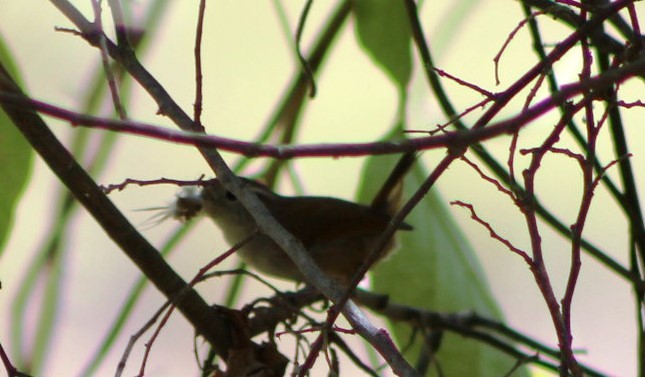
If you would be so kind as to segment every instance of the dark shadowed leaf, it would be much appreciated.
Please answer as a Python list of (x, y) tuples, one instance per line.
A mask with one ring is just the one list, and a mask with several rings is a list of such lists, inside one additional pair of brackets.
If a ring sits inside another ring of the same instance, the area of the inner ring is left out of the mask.
[[(501, 319), (502, 315), (491, 293), (476, 255), (452, 217), (444, 201), (436, 190), (432, 189), (405, 221), (416, 228), (410, 232), (399, 232), (401, 249), (392, 256), (375, 267), (372, 276), (372, 286), (375, 292), (388, 294), (393, 302), (435, 311), (451, 312), (474, 311), (489, 318)], [(516, 361), (480, 342), (466, 339), (457, 335), (445, 333), (436, 358), (445, 376), (485, 376), (495, 377), (507, 375)], [(363, 183), (359, 193), (359, 200), (364, 203), (370, 201), (397, 160), (398, 156), (370, 157), (363, 172)], [(405, 197), (409, 198), (426, 178), (428, 174), (418, 162), (405, 180)], [(410, 326), (391, 324), (390, 328), (400, 347), (406, 345), (410, 338)], [(414, 345), (405, 353), (412, 365), (416, 364), (421, 344), (418, 338)], [(430, 367), (430, 375), (437, 376), (435, 367)], [(512, 376), (523, 376), (527, 373), (522, 370)]]

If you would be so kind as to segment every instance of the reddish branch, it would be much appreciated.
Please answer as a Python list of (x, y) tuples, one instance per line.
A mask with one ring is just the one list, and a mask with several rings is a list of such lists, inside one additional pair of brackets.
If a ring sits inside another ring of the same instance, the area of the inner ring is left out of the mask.
[(495, 79), (496, 85), (500, 85), (499, 74), (499, 62), (503, 53), (519, 30), (527, 24), (531, 19), (543, 14), (547, 12), (543, 11), (539, 11), (534, 13), (530, 16), (521, 21), (510, 33), (500, 49), (493, 59), (495, 70)]
[[(285, 230), (283, 226), (275, 220), (255, 194), (244, 188), (240, 181), (232, 172), (216, 149), (198, 145), (198, 149), (224, 186), (233, 193), (251, 214), (261, 231), (270, 237), (284, 250), (313, 285), (327, 296), (336, 302), (342, 295), (342, 289), (324, 274), (313, 261), (299, 240)], [(186, 131), (203, 132), (203, 127), (193, 122), (188, 116), (172, 99), (156, 79), (142, 66), (126, 43), (108, 43), (108, 51), (111, 57), (117, 61), (144, 87), (159, 106), (159, 113), (170, 117), (177, 126)], [(388, 362), (395, 373), (405, 375), (418, 375), (388, 339), (384, 338), (380, 330), (372, 325), (353, 302), (348, 301), (343, 310), (344, 315), (352, 325)], [(96, 30), (68, 0), (50, 0), (80, 31), (85, 39), (93, 46), (98, 46)]]
[(197, 283), (201, 281), (204, 275), (212, 268), (218, 265), (233, 254), (250, 241), (258, 234), (254, 232), (238, 243), (233, 246), (200, 269), (193, 279), (186, 285), (186, 287), (170, 300), (170, 304), (165, 314), (149, 340), (145, 345), (145, 352), (141, 362), (139, 373), (139, 376), (145, 376), (145, 367), (153, 345), (156, 339), (174, 311), (177, 302), (183, 298), (183, 294), (193, 288)]
[[(78, 113), (35, 100), (26, 100), (4, 92), (0, 92), (0, 101), (17, 104), (57, 118), (67, 120), (73, 124), (150, 137), (182, 144), (194, 145), (200, 147), (214, 147), (221, 150), (234, 152), (251, 157), (271, 157), (281, 159), (300, 157), (316, 157), (327, 156), (332, 157), (373, 155), (441, 148), (465, 148), (473, 144), (494, 138), (506, 134), (511, 134), (525, 127), (534, 120), (579, 94), (589, 91), (595, 93), (637, 75), (645, 74), (645, 57), (634, 62), (588, 79), (562, 86), (560, 91), (530, 107), (521, 113), (503, 121), (480, 128), (485, 117), (490, 116), (490, 110), (479, 119), (472, 130), (452, 132), (441, 135), (398, 141), (348, 144), (330, 144), (283, 146), (260, 145), (211, 135), (169, 129), (139, 122), (111, 120)], [(495, 101), (493, 107), (498, 105), (500, 101)]]
[[(582, 164), (583, 193), (576, 221), (571, 227), (571, 261), (568, 279), (563, 299), (561, 300), (563, 321), (571, 343), (573, 337), (571, 326), (571, 306), (581, 267), (581, 246), (582, 234), (584, 226), (591, 203), (593, 194), (592, 190), (593, 180), (593, 161), (595, 160), (596, 142), (599, 128), (595, 124), (595, 118), (593, 110), (593, 95), (590, 91), (584, 93), (586, 130), (587, 138), (586, 142), (587, 146), (587, 157)], [(583, 60), (582, 71), (580, 74), (580, 79), (588, 79), (591, 75), (592, 61), (592, 54), (587, 40), (583, 39), (581, 44), (582, 62)], [(583, 9), (581, 13), (582, 18), (586, 20), (587, 12)]]
[(490, 224), (477, 215), (472, 204), (461, 202), (463, 201), (452, 201), (451, 204), (463, 207), (469, 210), (472, 219), (480, 224), (488, 231), (490, 236), (494, 239), (500, 242), (508, 248), (512, 252), (518, 255), (524, 259), (529, 265), (532, 264), (532, 260), (526, 252), (516, 247), (508, 240), (497, 233)]
[[(530, 265), (536, 281), (547, 303), (558, 337), (563, 356), (561, 375), (567, 375), (569, 371), (575, 375), (582, 374), (573, 354), (571, 343), (571, 334), (555, 297), (543, 259), (541, 241), (536, 215), (536, 204), (534, 180), (543, 156), (553, 148), (566, 124), (563, 119), (555, 128), (551, 135), (535, 152), (529, 169), (524, 171), (524, 178), (526, 189), (523, 196), (517, 198), (516, 203), (525, 217), (531, 240), (532, 257)], [(487, 127), (500, 110), (524, 88), (541, 75), (578, 43), (592, 37), (593, 34), (602, 29), (601, 25), (607, 19), (617, 14), (620, 9), (633, 6), (630, 0), (619, 0), (599, 9), (590, 21), (580, 18), (576, 31), (556, 45), (554, 49), (504, 92), (497, 94), (495, 102), (477, 121), (472, 128)], [(454, 110), (444, 94), (432, 70), (433, 66), (414, 0), (407, 0), (406, 4), (415, 42), (419, 50), (430, 84), (445, 112), (451, 117)], [(586, 89), (581, 93), (585, 95), (585, 100), (574, 108), (567, 104), (564, 118), (568, 119), (583, 107), (590, 107), (593, 100), (593, 90)], [(569, 292), (573, 292), (579, 269), (579, 253), (572, 252), (573, 261), (570, 276)], [(516, 136), (514, 137), (509, 158), (510, 169), (513, 175), (513, 156), (515, 150)], [(584, 82), (590, 78), (586, 75), (580, 78), (580, 82)], [(551, 98), (560, 96), (560, 92), (555, 92)], [(514, 135), (518, 130), (508, 130)], [(509, 182), (514, 184), (514, 175)], [(563, 105), (568, 102), (556, 101)], [(527, 111), (540, 105), (543, 101)], [(464, 129), (463, 125), (457, 125)], [(614, 83), (609, 83), (608, 87)]]
[(532, 260), (530, 267), (536, 282), (545, 300), (552, 319), (563, 355), (562, 361), (564, 370), (571, 370), (577, 377), (582, 375), (572, 350), (572, 337), (566, 325), (547, 272), (543, 257), (542, 242), (535, 209), (533, 205), (535, 194), (535, 177), (540, 167), (542, 160), (546, 154), (560, 138), (560, 136), (575, 111), (570, 107), (540, 147), (535, 149), (529, 168), (523, 172), (525, 187), (525, 197), (520, 199), (520, 209), (525, 218), (531, 243)]
[[(599, 181), (600, 177), (593, 178), (593, 166), (595, 142), (600, 127), (593, 125), (594, 117), (588, 113), (594, 97), (586, 96), (582, 101), (575, 105), (568, 105), (565, 114), (546, 140), (539, 147), (521, 150), (521, 154), (532, 154), (532, 160), (528, 169), (523, 172), (526, 193), (522, 196), (517, 196), (503, 186), (496, 180), (486, 176), (475, 164), (462, 157), (468, 164), (475, 168), (482, 178), (494, 184), (499, 191), (511, 197), (525, 217), (531, 242), (531, 255), (516, 247), (509, 241), (498, 234), (491, 225), (478, 216), (472, 205), (457, 201), (451, 203), (469, 209), (473, 219), (487, 229), (492, 238), (497, 240), (506, 246), (511, 251), (519, 255), (527, 262), (546, 301), (563, 351), (563, 368), (570, 371), (576, 375), (580, 375), (580, 368), (573, 354), (572, 343), (570, 308), (575, 286), (580, 269), (580, 259), (582, 232), (588, 213), (594, 189)], [(534, 204), (534, 181), (544, 156), (549, 152), (563, 154), (572, 158), (579, 162), (583, 171), (584, 189), (577, 220), (571, 228), (572, 232), (571, 268), (569, 274), (569, 279), (561, 307), (556, 298), (543, 260), (541, 238), (537, 222)], [(567, 123), (574, 114), (585, 109), (589, 122), (587, 135), (590, 151), (586, 157), (568, 150), (554, 147)]]
[[(619, 0), (612, 3), (595, 14), (593, 18), (587, 22), (583, 22), (573, 33), (556, 45), (554, 49), (542, 60), (541, 60), (514, 83), (503, 92), (499, 93), (495, 102), (477, 121), (472, 128), (478, 128), (487, 125), (498, 113), (502, 109), (524, 88), (537, 77), (547, 70), (551, 69), (553, 64), (559, 60), (572, 48), (582, 40), (587, 38), (599, 29), (603, 22), (624, 8), (629, 6), (634, 0)], [(638, 74), (644, 74), (645, 71), (641, 70)], [(568, 88), (568, 86), (563, 86), (562, 89)]]
[[(151, 137), (173, 142), (232, 151), (254, 157), (267, 156), (283, 159), (297, 157), (370, 155), (446, 147), (451, 152), (415, 195), (415, 199), (420, 199), (443, 171), (471, 145), (505, 134), (517, 135), (519, 130), (557, 106), (562, 106), (575, 96), (582, 94), (584, 99), (575, 106), (568, 106), (567, 112), (541, 146), (530, 151), (532, 158), (530, 166), (523, 174), (526, 189), (524, 197), (514, 199), (526, 219), (531, 242), (531, 256), (495, 233), (490, 225), (479, 218), (471, 206), (460, 202), (453, 203), (469, 208), (474, 219), (486, 227), (493, 236), (526, 260), (546, 301), (554, 323), (563, 355), (563, 369), (571, 370), (575, 374), (581, 373), (572, 351), (570, 307), (580, 267), (580, 254), (581, 234), (598, 178), (593, 178), (593, 162), (595, 142), (599, 127), (595, 125), (591, 106), (597, 93), (628, 78), (645, 73), (645, 59), (640, 59), (592, 78), (590, 74), (590, 52), (585, 40), (606, 19), (624, 7), (628, 7), (634, 29), (639, 28), (631, 1), (615, 1), (560, 43), (548, 56), (502, 93), (494, 95), (471, 84), (460, 82), (495, 100), (493, 106), (480, 117), (473, 129), (396, 142), (353, 144), (282, 146), (257, 145), (240, 141), (195, 133), (175, 131), (137, 122), (113, 121), (76, 113), (38, 101), (22, 99), (0, 92), (0, 99), (4, 102), (17, 104), (76, 124)], [(583, 165), (584, 191), (576, 223), (572, 227), (572, 262), (567, 286), (561, 309), (556, 299), (543, 260), (541, 240), (535, 210), (535, 178), (544, 155), (557, 150), (554, 146), (569, 119), (583, 107), (586, 113), (589, 152)], [(562, 87), (560, 91), (530, 107), (528, 105), (541, 81), (542, 73), (580, 41), (583, 45), (584, 67), (580, 82)], [(490, 122), (507, 103), (536, 78), (538, 79), (526, 102), (526, 110), (509, 119), (489, 125)], [(196, 122), (192, 122), (181, 114), (172, 115), (173, 106), (161, 106), (160, 112), (168, 115), (186, 130), (200, 130), (198, 106), (201, 102), (198, 88), (195, 113)], [(108, 45), (105, 36), (100, 33), (99, 43), (104, 51), (123, 63), (130, 71), (137, 60), (127, 61), (114, 46)], [(389, 349), (390, 338), (369, 324), (362, 325), (373, 337), (381, 339), (380, 345)], [(419, 25), (414, 24), (414, 35), (423, 55), (423, 35)], [(407, 4), (413, 15), (413, 23), (419, 21), (414, 2), (409, 0)], [(512, 173), (516, 139), (515, 135), (509, 159), (509, 166)], [(333, 307), (327, 321), (330, 328), (339, 312)], [(92, 34), (82, 30), (82, 35), (92, 43)], [(409, 209), (407, 204), (397, 218), (403, 218)], [(522, 25), (518, 25), (506, 42), (503, 48)], [(338, 307), (343, 307), (347, 296), (337, 302)], [(578, 2), (560, 1), (578, 7)], [(427, 71), (435, 69), (431, 64), (425, 64)], [(214, 162), (214, 170), (224, 169)], [(125, 35), (118, 34), (120, 45)], [(323, 345), (320, 336), (315, 346)], [(422, 56), (425, 63), (430, 57)], [(198, 87), (202, 81), (198, 75)], [(220, 156), (212, 156), (218, 162)], [(441, 75), (446, 73), (434, 70)], [(58, 1), (59, 5), (67, 2)], [(356, 310), (352, 307), (345, 310)]]
[(480, 87), (474, 84), (468, 82), (455, 76), (450, 74), (443, 70), (435, 67), (431, 67), (439, 76), (448, 78), (454, 81), (460, 85), (471, 89), (481, 94), (490, 99), (494, 99), (495, 94)]

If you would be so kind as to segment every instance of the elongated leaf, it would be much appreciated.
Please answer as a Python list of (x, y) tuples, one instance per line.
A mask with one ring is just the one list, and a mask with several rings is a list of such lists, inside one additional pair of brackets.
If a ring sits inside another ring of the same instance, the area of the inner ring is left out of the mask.
[(388, 75), (395, 83), (402, 92), (410, 79), (412, 66), (411, 57), (411, 35), (403, 1), (381, 0), (354, 0), (353, 7), (355, 22), (355, 33), (360, 43), (368, 54)]
[[(33, 151), (24, 138), (13, 124), (4, 111), (0, 107), (0, 181), (2, 185), (0, 192), (0, 228), (0, 257), (13, 224), (15, 210), (26, 183), (30, 176), (33, 158)], [(18, 79), (18, 70), (1, 36), (0, 37), (0, 61), (14, 78)]]
[[(372, 277), (372, 286), (376, 292), (390, 295), (390, 299), (395, 302), (429, 310), (454, 312), (473, 311), (490, 318), (501, 319), (501, 314), (492, 296), (477, 257), (463, 234), (454, 221), (437, 191), (433, 189), (405, 221), (416, 228), (410, 232), (399, 232), (401, 249), (391, 257), (375, 267)], [(503, 376), (511, 370), (515, 361), (486, 345), (457, 335), (445, 333), (436, 358), (445, 376)], [(366, 165), (363, 174), (363, 184), (359, 192), (359, 201), (369, 202), (399, 157), (372, 157)], [(408, 198), (427, 177), (427, 171), (417, 163), (405, 180), (405, 194)], [(407, 345), (410, 338), (410, 327), (406, 324), (391, 324), (391, 328), (399, 346)], [(415, 365), (422, 343), (417, 340), (405, 355)], [(527, 375), (523, 370), (513, 376)], [(429, 375), (436, 375), (434, 368)]]

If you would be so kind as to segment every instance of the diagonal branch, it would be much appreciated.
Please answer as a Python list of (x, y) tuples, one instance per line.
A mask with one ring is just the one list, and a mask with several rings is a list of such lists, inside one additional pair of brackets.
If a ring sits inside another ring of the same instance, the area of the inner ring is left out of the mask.
[[(127, 220), (47, 127), (43, 120), (34, 112), (23, 107), (12, 105), (2, 101), (1, 106), (30, 143), (52, 170), (79, 201), (97, 221), (107, 234), (111, 238), (166, 297), (172, 299), (187, 285), (163, 259), (158, 252)], [(227, 318), (211, 308), (194, 290), (189, 290), (183, 295), (183, 299), (176, 302), (177, 307), (191, 323), (199, 333), (209, 340), (220, 355), (226, 356), (230, 343), (230, 330), (231, 324)], [(1, 63), (0, 66), (0, 90), (19, 96), (25, 96)]]
[[(241, 182), (231, 171), (220, 154), (213, 148), (198, 147), (201, 153), (222, 184), (236, 196), (253, 217), (261, 231), (275, 241), (289, 256), (300, 270), (317, 289), (335, 302), (342, 298), (342, 290), (339, 285), (326, 276), (314, 262), (300, 241), (286, 231), (282, 225), (277, 222), (253, 192), (244, 188)], [(112, 58), (123, 66), (142, 86), (159, 105), (159, 113), (166, 115), (182, 130), (203, 133), (205, 129), (194, 122), (190, 118), (172, 99), (167, 92), (151, 74), (137, 60), (132, 49), (120, 48), (106, 39), (107, 51)], [(349, 301), (343, 308), (343, 314), (357, 331), (383, 356), (397, 375), (416, 376), (416, 371), (408, 364), (384, 331), (374, 326), (353, 302)], [(93, 46), (98, 47), (100, 40), (97, 30), (68, 0), (50, 0), (79, 30), (82, 36)]]

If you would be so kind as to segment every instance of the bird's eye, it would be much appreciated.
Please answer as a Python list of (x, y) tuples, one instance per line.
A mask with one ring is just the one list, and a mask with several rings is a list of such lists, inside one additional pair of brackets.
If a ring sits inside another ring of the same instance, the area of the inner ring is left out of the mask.
[(226, 199), (232, 202), (237, 200), (236, 196), (232, 193), (230, 191), (226, 191), (225, 198), (226, 196)]

